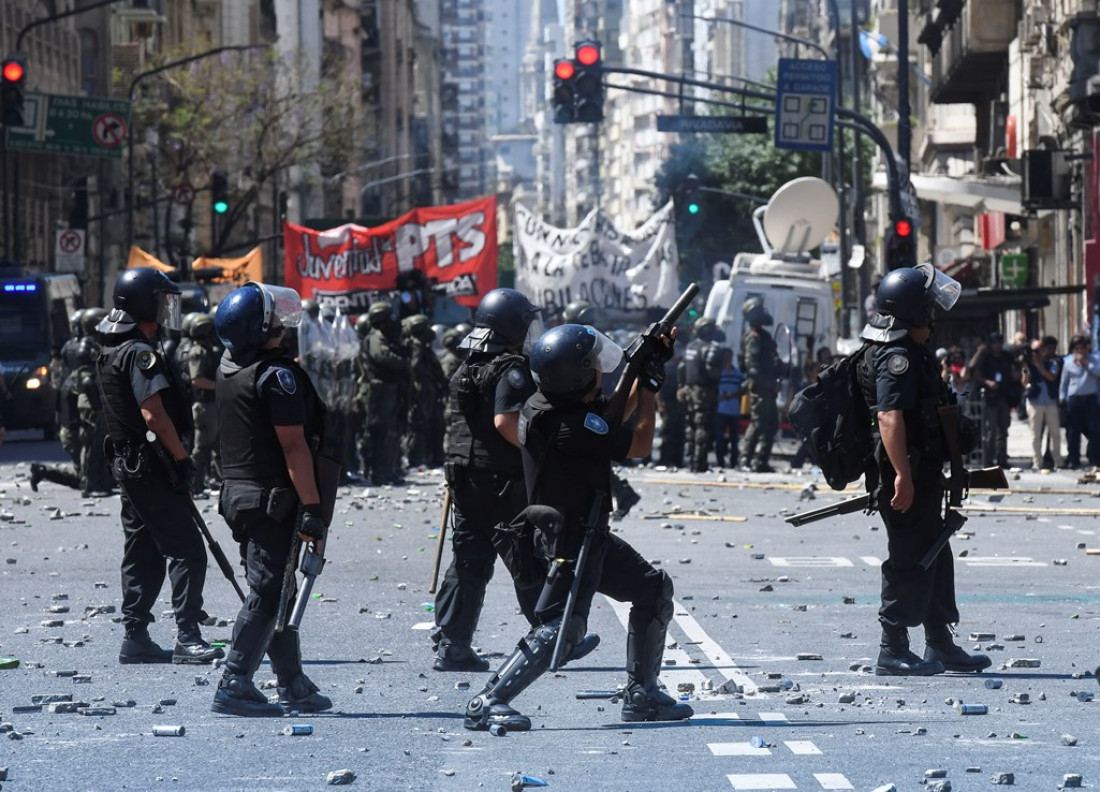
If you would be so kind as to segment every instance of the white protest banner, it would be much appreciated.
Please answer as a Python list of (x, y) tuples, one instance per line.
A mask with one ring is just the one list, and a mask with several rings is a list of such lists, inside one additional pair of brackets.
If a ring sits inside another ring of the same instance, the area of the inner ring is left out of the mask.
[(676, 244), (673, 206), (670, 201), (639, 228), (631, 232), (621, 231), (603, 211), (594, 210), (574, 229), (562, 229), (548, 224), (517, 203), (514, 242), (516, 287), (539, 305), (561, 309), (574, 300), (582, 299), (609, 312), (643, 314), (650, 309), (670, 307), (679, 295), (677, 268), (678, 256)]

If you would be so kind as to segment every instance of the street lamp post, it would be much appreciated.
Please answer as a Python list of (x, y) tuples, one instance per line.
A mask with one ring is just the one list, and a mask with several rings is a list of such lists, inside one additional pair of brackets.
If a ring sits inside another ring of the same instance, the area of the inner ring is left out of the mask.
[(392, 176), (370, 181), (363, 185), (360, 191), (360, 195), (359, 200), (361, 213), (365, 216), (365, 195), (368, 190), (387, 184), (400, 181), (417, 176), (433, 174), (439, 172), (440, 168), (422, 168), (404, 172)]
[[(133, 102), (136, 89), (140, 82), (147, 78), (171, 69), (175, 68), (228, 51), (245, 51), (270, 48), (266, 43), (257, 45), (229, 45), (216, 48), (165, 64), (135, 75), (130, 83), (127, 95)], [(127, 132), (128, 192), (128, 218), (127, 229), (128, 242), (131, 247), (134, 242), (134, 216), (135, 216), (133, 135), (136, 118), (132, 112)]]

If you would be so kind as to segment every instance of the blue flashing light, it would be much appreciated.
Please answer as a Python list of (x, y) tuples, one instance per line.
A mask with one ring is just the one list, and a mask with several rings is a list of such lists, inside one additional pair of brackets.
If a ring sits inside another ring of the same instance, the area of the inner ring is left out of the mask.
[(37, 291), (37, 284), (33, 283), (22, 283), (16, 284), (8, 283), (10, 284), (5, 284), (3, 288), (5, 293), (32, 293)]

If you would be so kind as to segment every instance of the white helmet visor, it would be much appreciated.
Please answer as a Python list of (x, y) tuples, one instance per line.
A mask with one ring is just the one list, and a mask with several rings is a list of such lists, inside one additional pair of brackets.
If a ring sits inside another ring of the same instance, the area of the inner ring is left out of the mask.
[(301, 297), (294, 289), (252, 282), (250, 284), (259, 288), (264, 297), (264, 313), (263, 330), (266, 332), (273, 327), (279, 326), (288, 327), (296, 327), (300, 325), (302, 316)]
[(537, 315), (529, 324), (522, 348), (524, 355), (529, 354), (536, 343), (546, 330), (541, 316)]
[(916, 268), (926, 271), (926, 287), (933, 297), (937, 305), (944, 311), (950, 311), (958, 300), (961, 293), (961, 285), (947, 274), (925, 262)]
[(586, 331), (595, 337), (595, 344), (591, 353), (597, 358), (599, 369), (602, 373), (609, 373), (613, 371), (622, 363), (624, 356), (624, 350), (609, 337), (590, 326), (585, 326)]
[(182, 296), (180, 291), (174, 292), (160, 292), (158, 299), (157, 324), (166, 329), (174, 331), (182, 330)]

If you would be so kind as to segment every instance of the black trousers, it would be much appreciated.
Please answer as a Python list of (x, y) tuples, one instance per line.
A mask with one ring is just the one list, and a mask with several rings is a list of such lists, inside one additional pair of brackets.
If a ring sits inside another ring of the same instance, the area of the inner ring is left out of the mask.
[[(587, 621), (594, 596), (600, 592), (617, 601), (631, 603), (629, 623), (644, 628), (659, 617), (666, 576), (648, 562), (630, 545), (616, 534), (602, 533), (593, 538), (582, 576), (573, 615)], [(569, 566), (552, 570), (541, 591), (535, 613), (540, 623), (549, 623), (562, 616), (573, 579), (573, 568)], [(559, 540), (558, 556), (576, 560), (584, 536), (578, 532), (571, 532)], [(671, 591), (666, 591), (664, 596), (671, 597)], [(582, 630), (572, 630), (582, 635)]]
[(166, 570), (171, 583), (172, 603), (178, 629), (182, 632), (193, 631), (206, 616), (203, 610), (203, 591), (207, 567), (207, 555), (200, 532), (193, 519), (189, 495), (176, 491), (151, 476), (138, 479), (125, 479), (120, 482), (121, 516), (124, 538), (124, 549), (121, 567), (123, 623), (127, 631), (144, 628), (154, 620), (152, 610), (164, 581)]
[[(236, 489), (231, 482), (226, 482), (221, 501), (222, 510), (235, 538), (239, 541), (249, 591), (235, 621), (231, 649), (227, 657), (227, 666), (231, 672), (251, 677), (266, 651), (279, 685), (286, 686), (302, 673), (298, 633), (293, 630), (275, 631), (285, 570), (293, 544), (296, 515), (292, 514), (282, 521), (274, 521), (258, 507), (240, 509), (234, 506)], [(288, 608), (294, 603), (292, 596)]]
[(944, 485), (942, 476), (930, 473), (923, 477), (927, 483), (922, 482), (919, 473), (912, 507), (904, 514), (893, 510), (888, 504), (894, 495), (894, 472), (888, 468), (883, 468), (879, 511), (886, 528), (888, 543), (888, 559), (882, 563), (882, 582), (880, 620), (886, 627), (907, 628), (922, 625), (942, 625), (958, 623), (959, 619), (955, 591), (953, 554), (948, 544), (927, 571), (918, 564), (943, 530)]
[[(504, 474), (455, 466), (448, 477), (452, 492), (453, 532), (453, 556), (436, 596), (435, 605), (436, 623), (446, 642), (469, 646), (478, 622), (487, 586), (494, 573), (497, 553), (491, 541), (494, 526), (502, 522), (508, 523), (527, 506), (522, 474), (512, 478)], [(519, 605), (530, 623), (535, 624), (534, 608), (539, 592), (538, 587), (531, 589), (515, 589)]]

